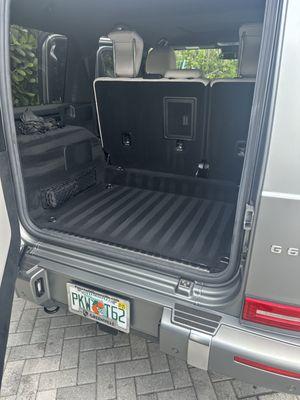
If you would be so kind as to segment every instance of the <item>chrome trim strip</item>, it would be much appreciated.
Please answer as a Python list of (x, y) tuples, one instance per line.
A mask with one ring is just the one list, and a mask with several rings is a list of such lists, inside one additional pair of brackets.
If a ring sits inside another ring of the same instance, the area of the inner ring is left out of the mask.
[(284, 199), (291, 200), (300, 200), (300, 194), (288, 193), (279, 192), (271, 191), (263, 191), (262, 193), (262, 197), (267, 197)]

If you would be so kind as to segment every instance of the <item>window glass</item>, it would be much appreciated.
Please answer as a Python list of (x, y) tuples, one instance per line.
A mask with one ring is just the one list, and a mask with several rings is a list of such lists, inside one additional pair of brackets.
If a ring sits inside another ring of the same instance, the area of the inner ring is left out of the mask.
[(57, 34), (48, 34), (45, 39), (43, 35), (41, 38), (41, 52), (40, 73), (40, 78), (42, 82), (42, 104), (63, 103), (65, 83), (66, 67), (67, 43), (67, 39), (65, 36)]
[(33, 29), (24, 28), (13, 24), (10, 29), (10, 49), (11, 75), (13, 102), (15, 107), (33, 106), (44, 104), (59, 103), (63, 102), (67, 49), (67, 38), (62, 35), (57, 35), (44, 32)]
[(178, 69), (199, 69), (201, 73), (201, 77), (209, 79), (218, 78), (232, 78), (237, 77), (237, 67), (238, 63), (237, 59), (225, 59), (222, 57), (222, 53), (221, 49), (186, 49), (182, 50), (176, 50), (176, 63)]

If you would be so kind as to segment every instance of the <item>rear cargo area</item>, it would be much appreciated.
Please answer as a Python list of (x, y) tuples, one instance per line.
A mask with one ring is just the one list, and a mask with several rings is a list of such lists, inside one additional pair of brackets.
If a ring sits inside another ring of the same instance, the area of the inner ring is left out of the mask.
[(189, 176), (110, 165), (104, 155), (99, 138), (83, 127), (66, 126), (56, 128), (48, 132), (27, 135), (19, 134), (18, 139), (28, 204), (30, 215), (38, 227), (67, 233), (163, 258), (174, 260), (213, 272), (218, 272), (225, 268), (228, 264), (238, 189), (238, 185), (232, 182)]
[[(220, 11), (208, 8), (207, 16), (219, 15), (224, 24), (224, 35), (213, 17), (197, 34), (183, 35), (194, 21), (195, 27), (199, 27), (198, 17), (206, 21), (205, 8), (195, 2), (195, 18), (192, 10), (185, 9), (191, 20), (182, 19), (184, 30), (162, 24), (161, 28), (164, 33), (155, 39), (147, 33), (147, 26), (155, 31), (157, 12), (145, 24), (145, 29), (134, 21), (128, 27), (118, 26), (119, 16), (112, 14), (107, 26), (99, 24), (98, 18), (90, 37), (73, 35), (61, 28), (63, 35), (49, 35), (40, 50), (43, 56), (38, 77), (41, 90), (54, 80), (53, 92), (39, 93), (41, 104), (31, 108), (15, 109), (16, 131), (28, 213), (35, 225), (47, 232), (65, 233), (66, 244), (75, 237), (105, 244), (138, 253), (176, 262), (167, 264), (176, 269), (176, 263), (193, 268), (211, 273), (222, 272), (229, 264), (238, 197), (246, 150), (261, 40), (264, 3), (260, 2), (258, 8), (239, 4), (238, 12), (225, 23), (228, 7), (220, 1)], [(211, 73), (180, 63), (179, 54), (195, 50), (209, 59), (209, 49), (219, 53), (217, 58), (229, 63), (236, 72), (218, 71), (212, 67)], [(74, 28), (75, 24), (73, 19), (66, 30)], [(88, 248), (89, 243), (83, 240), (82, 244)]]
[[(197, 191), (194, 187), (191, 194), (184, 194), (184, 186), (194, 185), (194, 181), (182, 178), (179, 182), (183, 193), (176, 189), (176, 181), (178, 177), (147, 175), (148, 183), (139, 187), (128, 181), (125, 173), (115, 179), (109, 179), (105, 185), (99, 184), (72, 199), (56, 210), (48, 210), (36, 219), (37, 225), (47, 228), (59, 230), (79, 236), (85, 237), (153, 255), (178, 261), (213, 271), (218, 272), (226, 267), (229, 256), (235, 209), (234, 196), (236, 189), (233, 185), (222, 186), (212, 182), (205, 182), (206, 194), (202, 187)], [(142, 174), (137, 173), (134, 179), (145, 178)], [(111, 171), (107, 171), (107, 176), (112, 176)], [(200, 182), (195, 183), (201, 187)]]
[(63, 232), (163, 258), (169, 259), (217, 273), (226, 267), (229, 259), (232, 233), (238, 189), (238, 185), (231, 182), (130, 168), (127, 169), (109, 164), (102, 150), (99, 138), (83, 127), (65, 126), (47, 132), (27, 135), (19, 134), (18, 139), (30, 216), (38, 227)]

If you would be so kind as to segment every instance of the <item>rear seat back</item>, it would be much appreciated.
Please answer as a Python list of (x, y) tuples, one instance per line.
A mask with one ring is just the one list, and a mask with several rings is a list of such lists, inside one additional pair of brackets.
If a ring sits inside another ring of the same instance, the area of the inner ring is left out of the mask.
[(255, 83), (254, 79), (245, 80), (237, 79), (235, 80), (213, 80), (210, 84), (209, 109), (208, 136), (207, 146), (208, 150), (209, 177), (213, 179), (230, 180), (230, 181), (239, 182), (242, 170), (246, 145)]
[[(111, 164), (125, 168), (133, 168), (194, 176), (197, 171), (198, 165), (203, 157), (205, 125), (207, 98), (207, 81), (196, 79), (189, 80), (185, 78), (179, 79), (145, 79), (137, 78), (136, 68), (130, 75), (124, 66), (125, 75), (120, 76), (120, 65), (117, 79), (109, 78), (99, 78), (95, 80), (94, 87), (100, 127), (105, 151), (109, 154)], [(121, 59), (118, 55), (118, 47), (115, 46), (115, 61)], [(127, 51), (133, 56), (132, 46), (128, 46)], [(121, 58), (122, 63), (129, 58), (129, 54)], [(152, 62), (152, 72), (158, 72)]]
[(109, 153), (111, 163), (117, 166), (189, 175), (195, 175), (197, 168), (203, 157), (201, 152), (204, 147), (204, 135), (206, 108), (206, 87), (203, 82), (189, 81), (171, 81), (162, 79), (156, 80), (106, 80), (95, 81), (95, 90), (98, 103), (99, 114), (105, 151)]
[(232, 79), (218, 79), (212, 80), (210, 84), (209, 107), (208, 127), (207, 134), (207, 156), (209, 167), (209, 177), (215, 179), (229, 180), (239, 183), (241, 175), (248, 133), (254, 91), (257, 66), (259, 54), (262, 29), (260, 24), (249, 24), (241, 27), (240, 32), (239, 64), (238, 69), (240, 78)]

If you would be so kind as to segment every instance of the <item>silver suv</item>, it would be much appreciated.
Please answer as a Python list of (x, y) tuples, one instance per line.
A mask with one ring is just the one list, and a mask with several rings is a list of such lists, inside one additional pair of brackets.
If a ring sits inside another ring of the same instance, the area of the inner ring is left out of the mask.
[(300, 74), (300, 3), (296, 0), (221, 0), (109, 1), (53, 0), (49, 2), (37, 0), (0, 0), (0, 285), (1, 318), (0, 377), (2, 372), (14, 287), (19, 296), (43, 306), (47, 312), (54, 312), (65, 303), (71, 312), (93, 320), (109, 331), (138, 332), (158, 340), (162, 351), (187, 361), (191, 365), (285, 392), (300, 394), (300, 297), (299, 292), (300, 172)]

